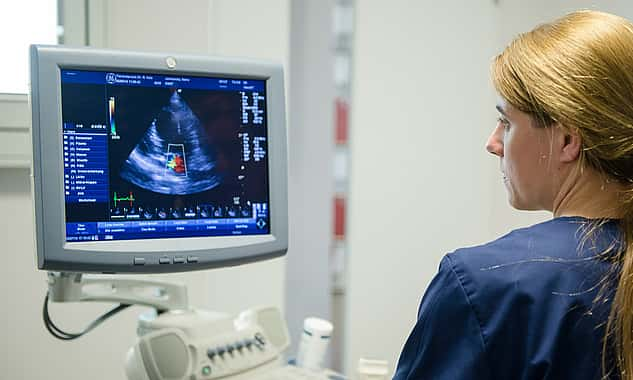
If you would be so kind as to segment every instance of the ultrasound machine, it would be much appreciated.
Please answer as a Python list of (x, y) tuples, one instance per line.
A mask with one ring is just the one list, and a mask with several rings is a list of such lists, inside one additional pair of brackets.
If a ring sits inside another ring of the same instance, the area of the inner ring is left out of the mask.
[[(48, 291), (43, 312), (45, 325), (51, 334), (62, 340), (74, 340), (129, 305), (144, 305), (153, 308), (139, 318), (137, 343), (128, 351), (125, 369), (129, 380), (225, 380), (343, 379), (328, 370), (315, 371), (286, 364), (283, 354), (290, 344), (285, 319), (276, 307), (254, 308), (235, 315), (191, 308), (185, 286), (116, 275), (182, 272), (246, 264), (285, 255), (288, 245), (287, 150), (283, 70), (280, 64), (247, 60), (34, 45), (30, 51), (33, 163), (32, 172), (38, 269), (48, 271)], [(57, 327), (48, 314), (48, 302), (108, 301), (121, 304), (91, 324), (83, 333), (68, 333)]]

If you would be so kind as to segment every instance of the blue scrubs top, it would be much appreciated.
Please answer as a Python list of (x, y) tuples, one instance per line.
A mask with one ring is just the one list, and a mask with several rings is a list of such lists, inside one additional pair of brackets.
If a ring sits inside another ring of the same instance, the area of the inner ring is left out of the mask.
[[(488, 244), (458, 250), (445, 256), (441, 262), (439, 272), (429, 286), (420, 304), (417, 322), (403, 348), (393, 380), (520, 379), (600, 379), (602, 344), (612, 296), (617, 283), (613, 264), (598, 255), (612, 243), (619, 249), (619, 231), (617, 221), (610, 221), (599, 229), (595, 237), (582, 244), (582, 235), (590, 220), (578, 217), (561, 217), (527, 228), (516, 230)], [(607, 302), (593, 303), (602, 287), (605, 276), (609, 278), (605, 286)]]

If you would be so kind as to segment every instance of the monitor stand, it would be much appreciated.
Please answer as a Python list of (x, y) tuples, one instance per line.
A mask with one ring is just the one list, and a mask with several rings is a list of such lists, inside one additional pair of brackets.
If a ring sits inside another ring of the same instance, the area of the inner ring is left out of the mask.
[(86, 278), (84, 274), (71, 272), (48, 272), (48, 279), (49, 299), (53, 302), (82, 302), (86, 301), (117, 302), (123, 304), (148, 306), (156, 308), (160, 312), (170, 310), (189, 310), (187, 291), (186, 285), (151, 281), (116, 278)]

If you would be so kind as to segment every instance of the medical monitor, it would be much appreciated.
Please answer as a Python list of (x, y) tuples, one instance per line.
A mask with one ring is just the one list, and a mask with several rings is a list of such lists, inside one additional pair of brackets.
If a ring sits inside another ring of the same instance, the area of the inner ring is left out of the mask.
[(134, 272), (175, 272), (241, 264), (283, 255), (287, 248), (287, 174), (283, 71), (281, 65), (265, 62), (173, 54), (146, 53), (51, 46), (31, 46), (31, 92), (33, 159), (33, 189), (35, 204), (35, 235), (39, 269), (60, 271), (117, 273)]

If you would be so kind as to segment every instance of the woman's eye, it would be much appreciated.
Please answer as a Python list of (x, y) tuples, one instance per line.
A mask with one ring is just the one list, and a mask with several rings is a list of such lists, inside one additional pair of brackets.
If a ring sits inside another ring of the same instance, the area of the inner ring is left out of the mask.
[(500, 117), (497, 118), (498, 124), (500, 124), (507, 130), (510, 126), (510, 122), (505, 118), (500, 116)]

